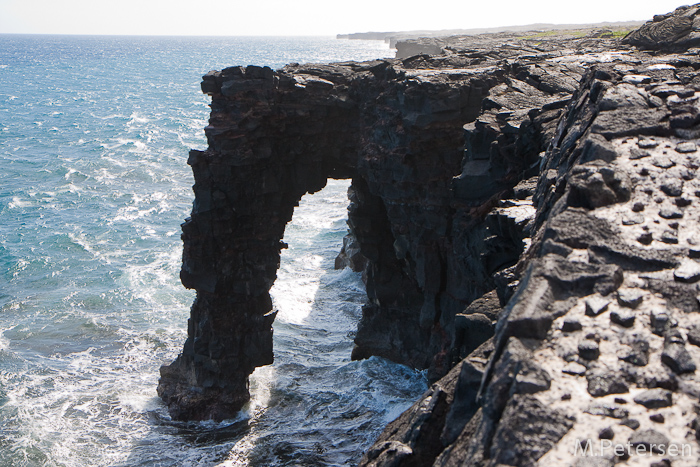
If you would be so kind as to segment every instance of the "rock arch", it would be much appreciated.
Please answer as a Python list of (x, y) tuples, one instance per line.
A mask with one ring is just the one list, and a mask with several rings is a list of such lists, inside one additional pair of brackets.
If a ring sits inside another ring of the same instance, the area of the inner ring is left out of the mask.
[[(206, 131), (209, 146), (206, 151), (191, 151), (189, 161), (195, 175), (193, 215), (182, 225), (184, 248), (181, 278), (184, 285), (197, 291), (188, 323), (188, 339), (175, 362), (162, 368), (158, 391), (175, 419), (221, 419), (233, 416), (249, 398), (248, 377), (256, 367), (273, 363), (272, 324), (275, 317), (269, 293), (276, 276), (284, 231), (301, 196), (323, 189), (328, 178), (352, 178), (348, 224), (368, 261), (366, 275), (368, 300), (358, 329), (353, 359), (377, 355), (420, 368), (430, 368), (432, 377), (442, 376), (459, 356), (463, 333), (455, 331), (455, 317), (466, 305), (495, 287), (493, 262), (503, 269), (513, 265), (522, 248), (522, 225), (510, 229), (508, 221), (484, 222), (495, 201), (522, 179), (540, 150), (541, 133), (552, 129), (523, 113), (497, 121), (494, 117), (508, 102), (491, 102), (487, 120), (462, 127), (482, 115), (482, 101), (496, 85), (509, 90), (520, 85), (536, 103), (562, 100), (557, 91), (547, 94), (512, 78), (513, 70), (495, 67), (470, 70), (453, 67), (441, 70), (425, 56), (411, 59), (325, 65), (291, 65), (277, 72), (265, 67), (234, 67), (205, 75), (201, 90), (212, 96), (211, 115)], [(483, 239), (502, 232), (513, 245), (514, 252), (488, 251)], [(503, 131), (517, 123), (527, 129), (523, 133)]]

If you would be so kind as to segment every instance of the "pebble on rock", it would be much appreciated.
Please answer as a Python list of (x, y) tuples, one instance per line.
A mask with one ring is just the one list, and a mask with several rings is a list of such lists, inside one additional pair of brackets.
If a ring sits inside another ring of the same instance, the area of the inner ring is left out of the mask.
[(578, 331), (582, 329), (582, 324), (578, 321), (571, 320), (567, 320), (562, 324), (562, 328), (561, 328), (563, 332), (568, 333)]
[(676, 164), (668, 157), (657, 157), (653, 159), (652, 164), (658, 168), (667, 169), (672, 167)]
[(660, 188), (666, 195), (675, 197), (680, 196), (683, 192), (683, 181), (679, 179), (675, 178), (667, 178), (660, 186)]
[(638, 143), (637, 143), (640, 148), (645, 149), (652, 149), (657, 147), (659, 143), (652, 139), (642, 138), (643, 139), (639, 139)]
[(626, 313), (622, 311), (613, 310), (610, 315), (611, 322), (627, 328), (633, 327), (635, 320), (635, 315), (631, 313)]
[(664, 435), (653, 429), (645, 429), (647, 430), (637, 431), (631, 435), (628, 442), (634, 447), (640, 446), (644, 446), (648, 451), (660, 454), (664, 454), (669, 443), (669, 439)]
[(664, 349), (661, 358), (662, 363), (669, 367), (675, 374), (693, 373), (696, 369), (696, 365), (688, 351), (685, 347), (683, 339), (678, 331), (669, 332), (664, 341)]
[(660, 239), (663, 243), (672, 244), (678, 244), (678, 237), (677, 232), (667, 229), (661, 234), (661, 238)]
[(583, 376), (586, 372), (586, 367), (580, 363), (574, 362), (568, 362), (562, 370), (563, 373), (576, 376)]
[(619, 305), (625, 307), (634, 309), (638, 307), (642, 302), (644, 298), (644, 294), (641, 290), (624, 288), (617, 291), (617, 300)]
[(655, 422), (656, 423), (663, 423), (665, 422), (665, 418), (663, 414), (653, 414), (649, 416), (650, 420)]
[(611, 301), (601, 297), (595, 296), (589, 298), (585, 300), (585, 311), (586, 315), (595, 317), (606, 311)]
[(662, 336), (665, 332), (670, 322), (670, 317), (668, 313), (664, 310), (652, 310), (651, 315), (651, 322), (652, 332), (657, 335)]
[(651, 244), (653, 240), (653, 236), (651, 232), (646, 232), (638, 236), (637, 241), (642, 244), (645, 245), (649, 245)]
[(584, 339), (579, 343), (578, 348), (579, 356), (586, 360), (596, 360), (600, 356), (600, 352), (598, 343), (592, 340), (588, 339)]
[(696, 152), (697, 150), (697, 145), (693, 142), (681, 142), (676, 146), (675, 150), (680, 153), (689, 153)]
[(632, 207), (631, 210), (634, 212), (640, 212), (644, 211), (645, 207), (644, 203), (640, 202), (635, 202)]
[(654, 409), (672, 406), (672, 394), (669, 390), (658, 388), (650, 389), (643, 392), (634, 397), (634, 401), (638, 404), (642, 405), (648, 409)]
[(700, 346), (700, 326), (698, 325), (694, 325), (688, 330), (687, 334), (687, 338), (689, 343), (696, 346)]
[(587, 388), (589, 393), (594, 397), (602, 397), (611, 394), (621, 394), (629, 392), (629, 388), (625, 381), (618, 375), (608, 372), (604, 372), (587, 376), (588, 383)]
[(619, 419), (627, 419), (629, 415), (629, 411), (615, 404), (604, 403), (602, 404), (595, 404), (588, 407), (584, 412), (594, 415)]
[(692, 283), (697, 282), (700, 278), (700, 265), (695, 261), (689, 260), (685, 260), (674, 272), (674, 279), (679, 282), (688, 283)]
[(683, 212), (673, 206), (667, 206), (662, 207), (659, 212), (660, 217), (667, 219), (679, 219), (683, 217)]
[(649, 345), (647, 341), (640, 338), (631, 343), (629, 352), (626, 355), (619, 357), (621, 360), (636, 366), (647, 366), (649, 359)]
[(632, 430), (636, 430), (640, 427), (640, 423), (638, 420), (629, 418), (621, 421), (620, 424), (628, 427), (632, 429)]

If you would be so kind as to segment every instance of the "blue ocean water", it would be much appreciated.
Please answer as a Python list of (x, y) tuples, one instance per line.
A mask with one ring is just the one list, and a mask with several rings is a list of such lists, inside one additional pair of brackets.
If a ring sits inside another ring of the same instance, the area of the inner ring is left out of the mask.
[(331, 269), (345, 231), (347, 181), (331, 181), (325, 190), (303, 199), (284, 237), (290, 248), (284, 252), (278, 280), (272, 292), (279, 313), (275, 326), (275, 365), (258, 369), (251, 379), (252, 402), (237, 419), (219, 423), (173, 423), (155, 393), (159, 365), (172, 361), (181, 348), (193, 293), (182, 288), (178, 278), (182, 249), (179, 225), (191, 211), (193, 178), (186, 163), (188, 150), (206, 147), (203, 130), (208, 118), (208, 98), (199, 92), (200, 77), (211, 69), (250, 64), (279, 67), (288, 62), (323, 62), (392, 56), (392, 51), (379, 41), (341, 41), (330, 38), (0, 36), (0, 362), (0, 466), (184, 466), (353, 465), (383, 427), (416, 399), (426, 386), (424, 374), (378, 359), (350, 362), (352, 341), (365, 291), (357, 273)]

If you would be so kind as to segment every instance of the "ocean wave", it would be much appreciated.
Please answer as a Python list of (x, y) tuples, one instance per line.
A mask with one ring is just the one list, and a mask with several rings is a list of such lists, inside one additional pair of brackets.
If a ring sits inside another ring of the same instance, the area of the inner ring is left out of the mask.
[[(191, 210), (193, 176), (186, 164), (189, 148), (205, 149), (209, 99), (198, 91), (198, 81), (208, 68), (253, 61), (282, 62), (287, 58), (262, 54), (295, 44), (294, 56), (312, 47), (330, 60), (351, 58), (336, 54), (332, 40), (274, 41), (266, 48), (259, 39), (182, 39), (78, 38), (56, 37), (40, 39), (20, 38), (26, 60), (15, 61), (2, 87), (9, 98), (0, 101), (0, 110), (14, 117), (2, 124), (5, 170), (1, 233), (6, 283), (0, 296), (0, 465), (130, 466), (139, 465), (188, 466), (294, 464), (294, 448), (314, 464), (336, 465), (356, 457), (375, 435), (391, 404), (382, 394), (388, 394), (400, 404), (421, 392), (420, 375), (391, 383), (390, 363), (349, 363), (353, 331), (365, 296), (357, 273), (330, 270), (344, 233), (347, 182), (328, 181), (337, 194), (304, 198), (285, 239), (289, 243), (276, 286), (283, 293), (275, 303), (282, 311), (275, 325), (275, 365), (256, 370), (251, 380), (252, 402), (236, 419), (219, 424), (173, 422), (155, 393), (161, 363), (172, 361), (181, 349), (194, 292), (184, 289), (179, 280), (182, 249), (179, 225)], [(322, 454), (313, 451), (329, 437), (344, 440), (339, 443), (326, 442)], [(339, 46), (359, 50), (357, 41), (343, 41)], [(254, 55), (240, 55), (241, 41)], [(298, 308), (307, 316), (290, 318)], [(367, 382), (376, 375), (386, 383)], [(405, 389), (390, 389), (395, 382)], [(264, 452), (279, 453), (274, 459)]]

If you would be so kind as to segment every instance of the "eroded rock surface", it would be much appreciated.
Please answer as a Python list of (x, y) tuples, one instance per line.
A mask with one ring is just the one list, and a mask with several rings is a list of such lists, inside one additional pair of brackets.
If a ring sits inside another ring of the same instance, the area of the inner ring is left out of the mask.
[[(697, 233), (700, 225), (697, 139), (700, 135), (697, 103), (700, 96), (699, 62), (694, 50), (687, 51), (692, 36), (657, 43), (651, 55), (638, 50), (608, 50), (615, 58), (606, 64), (577, 59), (586, 69), (542, 161), (533, 201), (538, 213), (529, 227), (533, 242), (512, 272), (519, 285), (501, 313), (495, 329), (493, 354), (484, 370), (478, 397), (470, 420), (460, 420), (461, 434), (453, 441), (442, 437), (443, 451), (432, 461), (434, 466), (559, 465), (698, 465), (697, 419), (699, 386), (696, 373), (700, 353), (695, 344), (700, 308), (698, 301)], [(600, 439), (634, 448), (623, 455), (601, 451)], [(696, 5), (655, 19), (654, 25), (677, 17), (694, 18)], [(533, 361), (542, 377), (539, 384), (519, 385), (518, 380), (531, 378)], [(593, 451), (575, 450), (590, 439)], [(455, 392), (452, 405), (468, 404)], [(388, 465), (365, 457), (363, 465)], [(646, 26), (629, 38), (648, 34)]]
[[(231, 68), (205, 76), (201, 89), (213, 97), (207, 151), (191, 151), (196, 199), (191, 218), (183, 225), (183, 284), (198, 291), (183, 352), (173, 364), (163, 367), (159, 391), (175, 418), (194, 419), (231, 417), (247, 401), (247, 378), (256, 366), (272, 363), (272, 309), (268, 291), (275, 278), (284, 227), (301, 195), (321, 189), (329, 178), (351, 178), (348, 239), (338, 264), (363, 268), (368, 297), (356, 337), (353, 358), (379, 356), (429, 371), (433, 386), (414, 406), (387, 427), (360, 465), (442, 466), (619, 465), (698, 465), (698, 399), (700, 242), (700, 158), (700, 62), (693, 48), (696, 5), (656, 18), (622, 42), (603, 35), (502, 40), (481, 36), (461, 39), (434, 56), (329, 65), (291, 65), (277, 71), (259, 67)], [(610, 452), (580, 453), (587, 440), (645, 448), (650, 457)], [(692, 447), (673, 458), (658, 446)]]
[(248, 400), (247, 379), (255, 367), (272, 363), (272, 305), (268, 293), (276, 275), (284, 228), (301, 196), (324, 188), (327, 178), (352, 178), (348, 221), (351, 235), (339, 262), (363, 267), (368, 297), (358, 329), (353, 359), (380, 356), (418, 368), (428, 368), (432, 379), (443, 377), (457, 361), (493, 334), (497, 313), (473, 313), (464, 310), (476, 299), (498, 288), (491, 300), (499, 310), (513, 289), (511, 269), (527, 246), (534, 213), (532, 201), (540, 159), (583, 69), (566, 66), (565, 84), (558, 85), (561, 68), (537, 58), (520, 59), (506, 47), (489, 58), (458, 54), (450, 59), (421, 56), (408, 59), (326, 65), (291, 65), (276, 72), (263, 67), (234, 67), (205, 75), (201, 89), (212, 96), (212, 113), (206, 132), (210, 147), (205, 151), (191, 151), (189, 162), (195, 174), (195, 201), (191, 217), (183, 225), (184, 254), (181, 276), (184, 285), (197, 290), (183, 352), (173, 364), (162, 367), (159, 393), (177, 419), (225, 418), (233, 415)]

